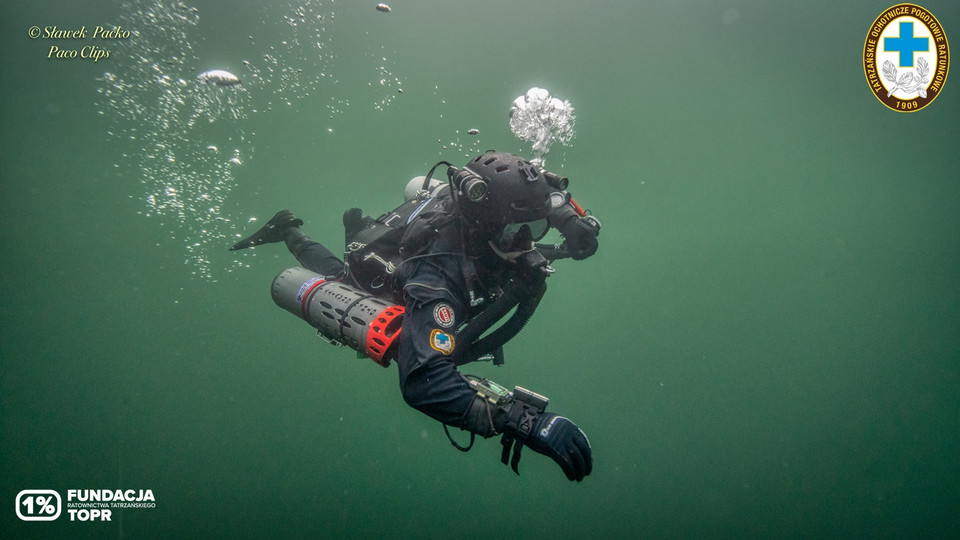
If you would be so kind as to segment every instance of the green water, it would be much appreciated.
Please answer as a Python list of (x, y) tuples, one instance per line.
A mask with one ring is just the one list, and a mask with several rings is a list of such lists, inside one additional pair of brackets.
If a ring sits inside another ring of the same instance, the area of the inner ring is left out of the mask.
[[(112, 56), (99, 61), (46, 59), (52, 41), (27, 37), (30, 25), (76, 28), (144, 20), (144, 3), (39, 1), (2, 7), (0, 243), (0, 523), (3, 537), (186, 538), (236, 537), (385, 538), (958, 538), (960, 531), (960, 88), (953, 74), (937, 101), (918, 113), (899, 115), (872, 98), (860, 64), (864, 37), (888, 1), (836, 2), (392, 1), (393, 13), (379, 13), (374, 2), (193, 2), (196, 12), (161, 3), (158, 20), (124, 41), (105, 44)], [(546, 155), (546, 166), (570, 177), (572, 194), (603, 221), (600, 252), (584, 262), (562, 261), (536, 316), (507, 350), (507, 365), (469, 368), (507, 386), (519, 384), (551, 397), (551, 408), (573, 419), (591, 437), (595, 472), (581, 484), (569, 483), (552, 461), (527, 451), (518, 477), (500, 463), (497, 440), (480, 441), (468, 455), (450, 449), (440, 425), (405, 405), (391, 369), (320, 343), (308, 325), (274, 306), (268, 291), (273, 275), (295, 262), (279, 245), (234, 254), (225, 248), (283, 207), (297, 212), (311, 236), (339, 248), (342, 210), (358, 205), (375, 215), (398, 204), (405, 182), (442, 158), (457, 163), (486, 148), (529, 153), (508, 127), (509, 104), (533, 85), (546, 88), (576, 108), (576, 138)], [(114, 510), (110, 522), (57, 521), (24, 523), (15, 515), (16, 496), (25, 489), (75, 489), (152, 489), (157, 507)], [(191, 95), (196, 73), (228, 67), (246, 81), (234, 94)], [(927, 0), (949, 38), (960, 43), (960, 9), (954, 1)], [(105, 72), (130, 83), (113, 103), (104, 97)], [(174, 185), (181, 213), (148, 201)], [(163, 104), (172, 91), (193, 101)], [(157, 86), (166, 74), (176, 90)]]

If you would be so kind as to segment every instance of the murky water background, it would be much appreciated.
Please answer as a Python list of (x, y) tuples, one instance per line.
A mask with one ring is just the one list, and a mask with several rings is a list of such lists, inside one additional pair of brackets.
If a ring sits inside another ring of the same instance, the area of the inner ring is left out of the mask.
[[(17, 537), (479, 537), (484, 536), (710, 538), (779, 537), (954, 538), (960, 530), (960, 221), (959, 92), (952, 77), (935, 103), (915, 114), (894, 114), (871, 97), (859, 61), (868, 27), (886, 3), (646, 2), (391, 2), (391, 14), (362, 2), (42, 2), (4, 6), (0, 205), (0, 464), (0, 524)], [(442, 158), (458, 164), (491, 147), (535, 157), (536, 136), (519, 139), (511, 127), (510, 105), (537, 86), (575, 109), (575, 131), (558, 130), (544, 157), (547, 168), (571, 177), (570, 192), (603, 221), (600, 252), (586, 262), (561, 261), (538, 314), (507, 350), (507, 365), (467, 369), (509, 386), (520, 384), (551, 397), (551, 407), (583, 426), (595, 449), (595, 473), (572, 486), (551, 461), (527, 452), (518, 477), (500, 464), (497, 440), (482, 441), (466, 456), (450, 448), (439, 425), (404, 405), (394, 372), (319, 342), (308, 326), (274, 306), (267, 289), (274, 275), (295, 262), (280, 245), (230, 253), (226, 248), (284, 207), (305, 219), (307, 233), (339, 250), (344, 209), (358, 205), (374, 216), (397, 205), (406, 183)], [(110, 522), (23, 523), (13, 509), (23, 489), (151, 489), (157, 508), (119, 510)], [(91, 27), (121, 24), (132, 36), (97, 45), (112, 52), (100, 61), (45, 59), (51, 41), (26, 37), (29, 26)], [(960, 30), (958, 6), (941, 1), (925, 3), (953, 38)], [(199, 72), (226, 68), (243, 81), (233, 88), (199, 84)]]

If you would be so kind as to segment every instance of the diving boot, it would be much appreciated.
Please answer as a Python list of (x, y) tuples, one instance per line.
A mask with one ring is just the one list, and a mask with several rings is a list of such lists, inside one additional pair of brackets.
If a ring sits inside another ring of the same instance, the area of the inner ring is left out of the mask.
[(303, 222), (301, 219), (297, 218), (288, 210), (282, 210), (276, 214), (260, 229), (250, 236), (234, 244), (230, 249), (232, 251), (256, 246), (267, 243), (276, 243), (284, 240), (285, 232), (290, 228), (302, 226)]

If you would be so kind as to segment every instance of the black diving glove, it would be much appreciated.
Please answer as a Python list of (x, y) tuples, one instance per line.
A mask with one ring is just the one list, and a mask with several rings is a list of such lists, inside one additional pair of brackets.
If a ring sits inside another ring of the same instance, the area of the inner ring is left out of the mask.
[(592, 469), (592, 455), (590, 443), (585, 433), (567, 418), (551, 413), (541, 413), (536, 419), (533, 430), (523, 443), (535, 452), (551, 457), (563, 470), (569, 480), (582, 481), (584, 477), (590, 474)]
[(565, 417), (543, 411), (550, 401), (546, 397), (518, 386), (511, 392), (488, 380), (471, 377), (469, 384), (477, 393), (463, 419), (461, 427), (485, 437), (500, 433), (502, 446), (501, 461), (518, 474), (522, 448), (527, 445), (534, 451), (552, 458), (559, 465), (569, 480), (581, 481), (592, 471), (592, 452), (588, 438), (575, 424)]
[(575, 260), (582, 260), (594, 254), (598, 247), (598, 236), (600, 228), (600, 223), (596, 218), (590, 215), (581, 217), (570, 204), (564, 204), (552, 211), (549, 218), (552, 226), (558, 230), (565, 238), (562, 246), (565, 253)]

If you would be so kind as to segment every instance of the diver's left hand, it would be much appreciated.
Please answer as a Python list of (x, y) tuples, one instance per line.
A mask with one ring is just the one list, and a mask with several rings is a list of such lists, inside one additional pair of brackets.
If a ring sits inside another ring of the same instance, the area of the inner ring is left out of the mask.
[(584, 432), (568, 419), (552, 413), (542, 413), (536, 419), (536, 423), (525, 443), (529, 447), (536, 452), (551, 457), (562, 469), (569, 480), (579, 482), (592, 471), (592, 450), (588, 439)]

